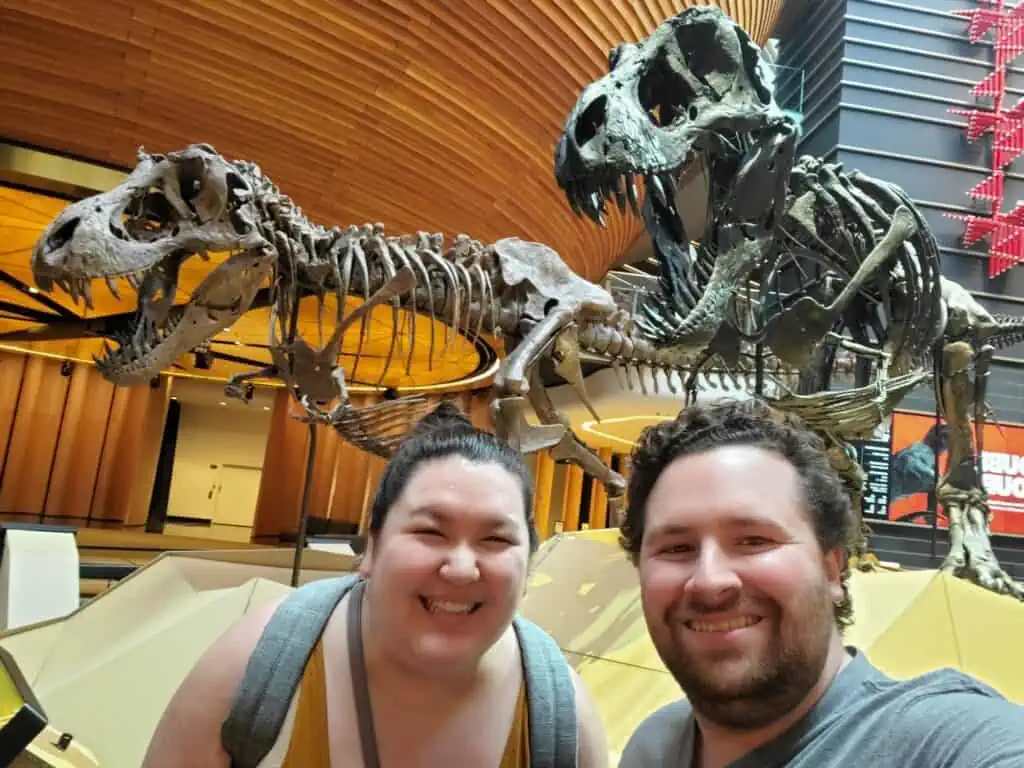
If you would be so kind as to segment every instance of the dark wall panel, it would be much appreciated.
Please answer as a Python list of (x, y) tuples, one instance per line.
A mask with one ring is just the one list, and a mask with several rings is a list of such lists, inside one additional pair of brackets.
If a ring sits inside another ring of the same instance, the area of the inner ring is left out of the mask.
[[(967, 22), (951, 14), (955, 10), (979, 6), (971, 0), (830, 0), (822, 5), (822, 12), (792, 24), (782, 44), (783, 63), (805, 71), (805, 137), (798, 151), (818, 155), (903, 187), (920, 208), (940, 244), (944, 275), (966, 287), (991, 312), (1024, 316), (1024, 265), (993, 279), (988, 277), (987, 243), (966, 248), (962, 241), (963, 225), (945, 214), (985, 210), (966, 193), (990, 174), (990, 137), (969, 144), (963, 128), (965, 120), (948, 110), (977, 106), (970, 89), (992, 71), (992, 44), (971, 44), (967, 39)], [(1000, 421), (1024, 422), (1024, 344), (1001, 352), (990, 378), (988, 399)], [(1024, 159), (1008, 167), (1004, 210), (1024, 197)], [(1010, 70), (1007, 98), (1011, 104), (1024, 97), (1024, 56)], [(929, 387), (919, 388), (901, 406), (916, 410), (933, 410), (935, 401)]]

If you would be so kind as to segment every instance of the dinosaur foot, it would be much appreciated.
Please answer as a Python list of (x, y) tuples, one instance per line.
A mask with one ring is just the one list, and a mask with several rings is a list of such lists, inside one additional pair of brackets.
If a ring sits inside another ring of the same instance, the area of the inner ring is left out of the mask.
[(860, 554), (851, 555), (849, 559), (849, 568), (868, 573), (898, 572), (903, 568), (897, 563), (881, 561), (874, 553), (865, 552)]
[(254, 395), (255, 389), (254, 385), (250, 383), (242, 381), (237, 382), (229, 380), (224, 387), (224, 393), (226, 397), (237, 399), (247, 402), (251, 401)]
[(989, 551), (971, 552), (969, 544), (966, 540), (962, 546), (951, 551), (942, 565), (942, 570), (969, 581), (981, 587), (997, 593), (1011, 596), (1024, 602), (1024, 583), (1015, 579), (1001, 567), (989, 547), (984, 547)]
[(526, 420), (524, 412), (526, 399), (518, 396), (497, 398), (492, 405), (492, 416), (496, 434), (522, 453), (528, 454), (558, 445), (566, 434), (566, 428), (563, 424), (545, 425), (532, 425)]
[(1010, 595), (1024, 602), (1024, 583), (1017, 581), (1001, 567), (991, 545), (988, 522), (989, 510), (985, 492), (978, 488), (963, 490), (942, 481), (938, 488), (938, 499), (946, 511), (949, 520), (950, 548), (941, 569), (996, 593)]

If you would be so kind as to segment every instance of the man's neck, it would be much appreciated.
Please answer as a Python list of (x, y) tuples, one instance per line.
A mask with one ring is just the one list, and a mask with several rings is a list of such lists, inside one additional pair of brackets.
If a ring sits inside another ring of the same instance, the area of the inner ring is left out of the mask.
[(699, 749), (694, 765), (698, 768), (725, 768), (737, 760), (775, 739), (806, 715), (822, 697), (838, 673), (851, 659), (842, 644), (841, 639), (836, 638), (830, 648), (819, 679), (799, 705), (771, 724), (755, 730), (735, 730), (723, 727), (705, 718), (699, 712), (693, 711), (698, 728)]

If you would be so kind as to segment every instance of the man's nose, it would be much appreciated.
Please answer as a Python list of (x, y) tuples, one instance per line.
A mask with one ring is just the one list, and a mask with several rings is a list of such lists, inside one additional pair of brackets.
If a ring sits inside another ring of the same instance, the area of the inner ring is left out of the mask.
[(471, 547), (461, 544), (450, 549), (441, 568), (441, 575), (446, 579), (453, 582), (464, 583), (476, 581), (479, 577), (479, 568), (476, 554)]
[(708, 544), (702, 547), (687, 585), (687, 591), (691, 600), (705, 606), (718, 606), (733, 599), (740, 590), (742, 583), (732, 558), (715, 544)]

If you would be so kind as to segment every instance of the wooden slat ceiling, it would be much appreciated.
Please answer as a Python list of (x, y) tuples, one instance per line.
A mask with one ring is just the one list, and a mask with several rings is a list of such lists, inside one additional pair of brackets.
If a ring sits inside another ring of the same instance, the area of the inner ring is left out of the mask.
[[(694, 3), (677, 0), (345, 0), (214, 0), (207, 2), (172, 0), (4, 0), (0, 30), (0, 136), (120, 166), (132, 166), (138, 145), (161, 152), (205, 140), (229, 157), (255, 160), (311, 215), (325, 225), (383, 221), (391, 231), (426, 230), (469, 233), (485, 241), (515, 234), (554, 246), (583, 275), (594, 280), (638, 232), (637, 222), (611, 218), (606, 232), (573, 217), (553, 180), (553, 147), (564, 120), (582, 87), (605, 71), (608, 50), (620, 41), (643, 38), (665, 18)], [(719, 4), (759, 41), (766, 39), (784, 0), (723, 0)]]
[[(607, 52), (619, 42), (645, 37), (663, 20), (694, 2), (681, 0), (77, 0), (0, 0), (0, 137), (128, 169), (139, 146), (158, 153), (205, 141), (227, 156), (255, 161), (316, 221), (326, 225), (383, 222), (391, 234), (419, 230), (469, 234), (484, 241), (513, 235), (550, 244), (583, 276), (597, 280), (640, 233), (639, 223), (613, 212), (604, 231), (572, 215), (553, 179), (553, 149), (564, 120), (583, 86), (606, 70)], [(719, 5), (763, 43), (778, 19), (784, 0), (720, 0)]]

